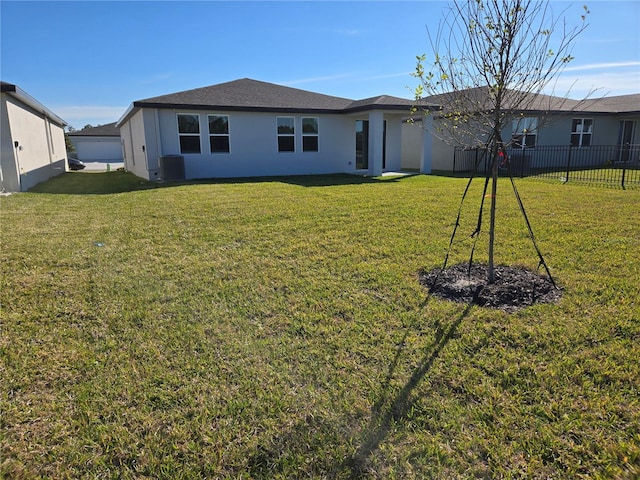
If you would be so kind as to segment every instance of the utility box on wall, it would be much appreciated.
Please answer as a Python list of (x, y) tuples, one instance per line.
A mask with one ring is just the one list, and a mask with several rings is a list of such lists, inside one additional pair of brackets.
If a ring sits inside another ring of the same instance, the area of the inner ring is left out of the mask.
[(161, 157), (160, 158), (160, 171), (161, 181), (175, 181), (184, 180), (185, 178), (184, 157), (180, 155), (166, 155)]

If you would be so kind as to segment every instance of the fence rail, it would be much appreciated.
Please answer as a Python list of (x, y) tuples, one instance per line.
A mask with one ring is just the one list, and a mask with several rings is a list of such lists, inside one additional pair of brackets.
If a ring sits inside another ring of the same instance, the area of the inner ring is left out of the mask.
[[(555, 180), (562, 182), (596, 183), (619, 186), (623, 188), (632, 187), (640, 188), (640, 145), (596, 145), (585, 147), (561, 146), (540, 146), (529, 148), (509, 148), (499, 165), (499, 174)], [(454, 151), (453, 173), (470, 173), (474, 171), (483, 173), (492, 167), (490, 155), (485, 148), (467, 149), (456, 147)]]

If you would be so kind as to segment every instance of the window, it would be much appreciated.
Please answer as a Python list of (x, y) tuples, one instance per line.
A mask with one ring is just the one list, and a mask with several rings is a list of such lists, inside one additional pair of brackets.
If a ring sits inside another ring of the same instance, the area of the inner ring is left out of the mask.
[(318, 127), (318, 118), (314, 117), (310, 117), (306, 118), (302, 117), (302, 132), (303, 152), (318, 152), (318, 136), (319, 132)]
[(212, 153), (230, 153), (229, 130), (229, 118), (225, 115), (209, 115), (208, 120), (210, 151)]
[(295, 152), (295, 140), (294, 117), (277, 117), (277, 128), (278, 150), (280, 152)]
[(512, 130), (512, 143), (515, 148), (520, 148), (536, 147), (538, 120), (536, 117), (522, 117), (513, 121)]
[(178, 128), (180, 148), (180, 152), (183, 154), (201, 154), (200, 141), (200, 136), (199, 115), (195, 114), (178, 114)]
[(584, 146), (591, 146), (591, 141), (593, 126), (593, 119), (575, 118), (572, 122), (571, 141), (571, 145), (575, 147)]

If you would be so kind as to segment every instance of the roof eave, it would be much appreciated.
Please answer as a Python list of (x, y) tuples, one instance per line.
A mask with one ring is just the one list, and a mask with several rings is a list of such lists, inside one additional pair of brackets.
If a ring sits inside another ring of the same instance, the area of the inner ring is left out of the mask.
[(59, 126), (64, 127), (68, 125), (68, 123), (19, 87), (13, 84), (3, 82), (1, 86), (1, 91), (14, 97), (31, 108), (40, 113), (51, 120)]
[[(187, 111), (190, 110), (227, 111), (250, 112), (287, 113), (315, 113), (319, 114), (323, 113), (328, 114), (341, 113), (345, 110), (330, 108), (306, 107), (273, 107), (228, 105), (218, 104), (198, 104), (168, 103), (137, 101), (132, 103), (132, 109), (147, 108), (181, 110)], [(122, 123), (121, 119), (118, 124)]]

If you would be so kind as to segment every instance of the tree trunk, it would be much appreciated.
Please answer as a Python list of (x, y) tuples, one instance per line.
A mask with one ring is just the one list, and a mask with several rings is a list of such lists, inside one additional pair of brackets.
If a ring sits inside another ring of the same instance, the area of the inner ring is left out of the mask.
[(493, 284), (495, 280), (494, 259), (495, 224), (496, 203), (496, 199), (498, 175), (498, 150), (495, 146), (492, 150), (492, 183), (491, 194), (490, 217), (489, 238), (488, 261), (488, 275), (487, 280), (488, 284)]

